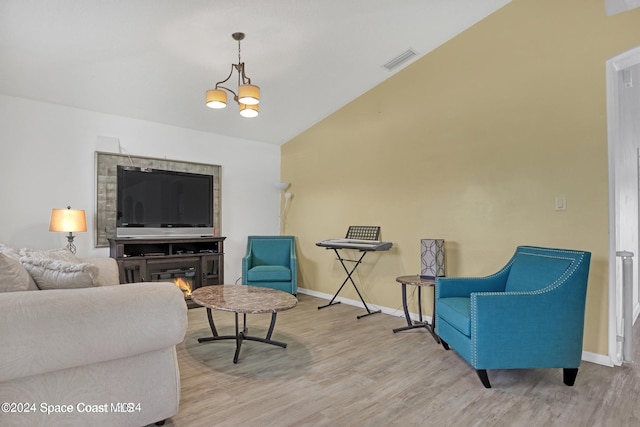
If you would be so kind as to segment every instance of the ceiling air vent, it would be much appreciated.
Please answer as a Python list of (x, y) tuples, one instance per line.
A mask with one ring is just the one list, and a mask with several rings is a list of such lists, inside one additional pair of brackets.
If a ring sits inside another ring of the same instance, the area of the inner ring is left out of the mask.
[(383, 66), (389, 71), (391, 71), (404, 63), (417, 54), (416, 52), (408, 48), (408, 50), (399, 55), (388, 62)]

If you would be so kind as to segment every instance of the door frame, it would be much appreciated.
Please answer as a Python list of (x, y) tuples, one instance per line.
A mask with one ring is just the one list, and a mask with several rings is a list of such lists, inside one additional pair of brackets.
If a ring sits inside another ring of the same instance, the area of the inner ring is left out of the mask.
[(622, 144), (621, 132), (622, 128), (620, 106), (621, 95), (619, 90), (623, 77), (623, 71), (630, 67), (640, 64), (640, 45), (613, 57), (606, 61), (606, 88), (607, 110), (609, 189), (609, 255), (608, 330), (608, 355), (612, 366), (622, 365), (621, 344), (618, 340), (619, 331), (618, 325), (621, 320), (622, 314), (618, 306), (618, 289), (621, 285), (618, 270), (618, 259), (616, 255), (616, 251), (630, 250), (634, 252), (634, 263), (638, 263), (638, 248), (618, 248), (617, 229), (618, 207), (616, 201), (616, 196), (618, 188), (616, 184), (616, 148)]

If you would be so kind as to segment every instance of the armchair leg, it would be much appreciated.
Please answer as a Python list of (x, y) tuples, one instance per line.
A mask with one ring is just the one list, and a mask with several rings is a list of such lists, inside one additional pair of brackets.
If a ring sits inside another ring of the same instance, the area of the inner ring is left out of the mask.
[(485, 388), (491, 388), (491, 386), (490, 382), (488, 378), (487, 371), (483, 369), (484, 370), (476, 370), (477, 374)]
[(578, 368), (564, 368), (563, 371), (563, 381), (565, 385), (569, 386), (573, 386), (578, 372)]
[(450, 349), (449, 345), (445, 341), (440, 338), (441, 343), (443, 347), (445, 350), (449, 350)]

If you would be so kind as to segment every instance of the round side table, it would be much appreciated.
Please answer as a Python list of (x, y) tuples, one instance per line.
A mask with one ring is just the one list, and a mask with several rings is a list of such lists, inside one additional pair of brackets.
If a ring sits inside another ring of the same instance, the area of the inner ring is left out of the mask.
[[(430, 323), (423, 319), (422, 314), (421, 291), (422, 287), (434, 287), (434, 293), (435, 291), (435, 279), (422, 278), (420, 275), (409, 275), (405, 276), (400, 276), (396, 278), (396, 281), (402, 285), (402, 300), (405, 317), (407, 322), (407, 326), (393, 329), (394, 333), (407, 330), (419, 328), (424, 328), (429, 331), (437, 343), (441, 342), (435, 331), (435, 294), (434, 296), (434, 300), (432, 322)], [(410, 316), (407, 303), (406, 289), (407, 285), (418, 287), (418, 307), (419, 321), (413, 321)]]

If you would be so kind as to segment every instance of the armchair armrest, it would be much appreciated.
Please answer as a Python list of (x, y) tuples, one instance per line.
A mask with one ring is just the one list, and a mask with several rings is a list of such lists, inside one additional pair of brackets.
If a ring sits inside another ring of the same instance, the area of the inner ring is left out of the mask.
[(291, 244), (290, 262), (289, 267), (291, 271), (291, 276), (293, 292), (297, 294), (297, 259), (295, 249), (295, 245)]
[(246, 255), (242, 258), (242, 278), (246, 278), (248, 270), (252, 267), (253, 261), (253, 255), (251, 251), (248, 251)]
[(97, 280), (98, 286), (108, 286), (120, 284), (118, 264), (114, 258), (106, 257), (91, 257), (89, 258), (81, 258), (82, 262), (96, 265), (98, 268), (98, 276)]
[(448, 278), (436, 277), (436, 299), (440, 298), (457, 297), (468, 297), (475, 292), (499, 292), (504, 291), (508, 270), (503, 270), (493, 275), (484, 277), (470, 278), (463, 277), (459, 278)]
[(472, 365), (477, 369), (503, 369), (527, 367), (578, 367), (581, 359), (584, 315), (585, 310), (584, 306), (560, 295), (563, 291), (557, 289), (541, 293), (533, 292), (487, 292), (471, 294)]
[(5, 293), (0, 298), (0, 334), (7, 345), (0, 346), (0, 382), (23, 377), (122, 358), (170, 347), (181, 342), (184, 337), (187, 326), (187, 309), (182, 292), (174, 284), (154, 282), (129, 284), (125, 286), (108, 286), (73, 289), (30, 291)]

